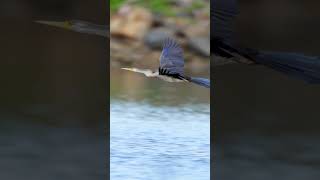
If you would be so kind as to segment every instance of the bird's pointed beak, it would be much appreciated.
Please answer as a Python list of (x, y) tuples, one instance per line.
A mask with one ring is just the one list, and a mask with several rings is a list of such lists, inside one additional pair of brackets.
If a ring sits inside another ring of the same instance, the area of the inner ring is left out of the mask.
[(135, 69), (133, 68), (121, 68), (121, 69), (135, 72)]
[(72, 29), (72, 26), (70, 22), (68, 21), (45, 21), (39, 20), (34, 22), (47, 25), (61, 28), (66, 29), (70, 29), (68, 30)]

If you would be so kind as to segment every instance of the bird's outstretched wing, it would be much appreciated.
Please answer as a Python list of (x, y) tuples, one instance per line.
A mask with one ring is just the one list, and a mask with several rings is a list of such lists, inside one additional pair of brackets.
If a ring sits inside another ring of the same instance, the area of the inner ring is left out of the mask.
[(233, 45), (232, 30), (232, 22), (238, 13), (237, 0), (212, 0), (211, 5), (211, 10), (210, 14), (212, 22), (211, 37), (213, 44), (211, 47), (213, 54), (224, 58), (236, 60), (243, 63), (252, 64), (261, 64), (268, 67), (273, 69), (287, 74), (287, 75), (306, 80), (307, 82), (314, 83), (320, 83), (320, 57), (314, 57), (306, 56), (302, 54), (295, 53), (277, 52), (270, 52), (251, 49), (245, 48), (238, 48)]
[[(253, 64), (254, 62), (245, 54), (241, 52), (241, 50), (234, 46), (233, 30), (233, 24), (235, 17), (239, 14), (237, 0), (213, 0), (211, 4), (211, 8), (210, 13), (212, 25), (211, 32), (211, 39), (212, 45), (210, 49), (215, 56), (212, 65), (219, 65), (228, 64), (231, 62), (226, 60), (226, 59), (243, 63), (248, 64)], [(217, 59), (216, 57), (221, 57), (225, 58), (222, 61)]]
[(170, 38), (166, 38), (163, 44), (163, 49), (160, 58), (160, 69), (164, 70), (172, 74), (183, 74), (184, 70), (183, 71), (184, 65), (183, 53), (182, 49), (178, 43), (174, 40)]
[(232, 37), (232, 23), (234, 19), (234, 18), (238, 13), (238, 7), (237, 0), (213, 0), (211, 3), (210, 13), (212, 25), (213, 35), (214, 39), (215, 38), (223, 39), (227, 41), (231, 41)]

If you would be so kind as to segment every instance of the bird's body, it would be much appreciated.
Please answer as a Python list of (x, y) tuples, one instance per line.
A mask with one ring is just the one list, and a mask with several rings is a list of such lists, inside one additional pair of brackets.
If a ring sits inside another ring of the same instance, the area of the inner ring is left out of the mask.
[(146, 77), (157, 78), (164, 81), (169, 82), (186, 82), (189, 80), (185, 79), (177, 78), (177, 77), (173, 75), (174, 76), (159, 73), (159, 71), (154, 71), (154, 72), (148, 69), (144, 69), (130, 68), (122, 68), (123, 70), (127, 70), (129, 71), (141, 73), (145, 75)]
[(180, 82), (190, 82), (185, 79), (181, 80), (183, 79), (178, 79), (178, 78), (165, 75), (157, 75), (157, 79), (158, 78), (167, 82), (175, 82), (173, 83)]
[(173, 83), (184, 82), (191, 82), (204, 87), (209, 88), (210, 88), (210, 80), (203, 78), (196, 78), (185, 76), (183, 68), (184, 68), (184, 64), (183, 53), (181, 48), (175, 40), (168, 38), (164, 41), (163, 45), (163, 49), (160, 58), (160, 66), (157, 71), (153, 71), (148, 69), (126, 68), (122, 68), (122, 69), (135, 72), (141, 73), (145, 75), (147, 77), (155, 77), (164, 81)]

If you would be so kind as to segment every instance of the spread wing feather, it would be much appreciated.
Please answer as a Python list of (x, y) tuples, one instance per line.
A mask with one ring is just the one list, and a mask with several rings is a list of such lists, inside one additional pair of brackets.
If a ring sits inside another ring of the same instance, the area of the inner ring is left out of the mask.
[(238, 15), (238, 7), (237, 0), (213, 0), (211, 3), (211, 8), (210, 13), (212, 25), (213, 33), (213, 37), (216, 38), (220, 38), (229, 41), (232, 39), (232, 23), (234, 19), (235, 16)]
[(170, 38), (166, 38), (163, 44), (163, 49), (160, 58), (160, 69), (163, 69), (167, 71), (172, 74), (183, 74), (184, 70), (183, 71), (184, 65), (183, 53), (182, 49), (178, 43), (174, 40)]

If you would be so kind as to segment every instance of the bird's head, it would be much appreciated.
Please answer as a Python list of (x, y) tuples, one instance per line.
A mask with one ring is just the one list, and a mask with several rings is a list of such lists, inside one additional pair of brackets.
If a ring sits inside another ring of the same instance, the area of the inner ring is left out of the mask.
[(138, 69), (134, 68), (121, 68), (121, 69), (134, 72), (137, 72)]
[(121, 68), (121, 69), (134, 72), (145, 74), (146, 76), (151, 77), (155, 75), (153, 71), (149, 69), (144, 69), (130, 68)]
[(61, 28), (71, 30), (73, 29), (73, 23), (70, 21), (45, 21), (39, 20), (34, 22), (47, 25)]

